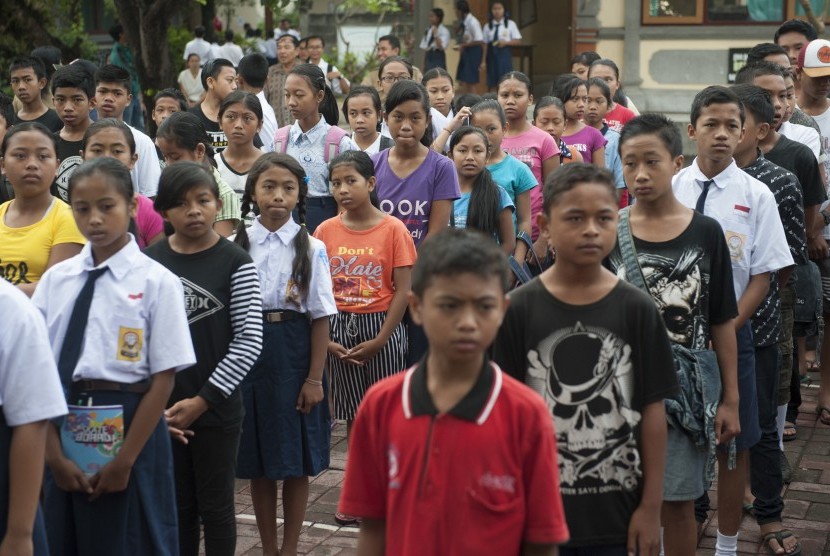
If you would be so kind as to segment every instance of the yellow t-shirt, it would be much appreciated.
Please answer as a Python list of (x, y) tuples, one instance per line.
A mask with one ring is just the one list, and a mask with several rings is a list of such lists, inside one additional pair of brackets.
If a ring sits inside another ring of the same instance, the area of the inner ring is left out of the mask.
[(3, 278), (14, 285), (38, 282), (46, 268), (53, 245), (68, 243), (84, 244), (86, 240), (78, 229), (69, 206), (61, 200), (55, 198), (45, 216), (38, 222), (31, 225), (17, 228), (8, 227), (4, 222), (8, 208), (15, 201), (10, 201), (0, 205), (0, 272)]

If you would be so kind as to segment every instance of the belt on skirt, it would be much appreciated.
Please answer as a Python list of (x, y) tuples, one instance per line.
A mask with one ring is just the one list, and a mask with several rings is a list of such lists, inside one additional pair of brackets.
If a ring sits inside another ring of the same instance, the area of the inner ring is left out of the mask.
[(308, 318), (308, 314), (290, 310), (281, 310), (277, 311), (263, 311), (263, 318), (266, 323), (274, 323), (285, 322), (301, 318), (306, 319)]
[(144, 394), (150, 389), (150, 381), (146, 380), (133, 383), (123, 383), (114, 381), (94, 379), (90, 380), (81, 380), (73, 382), (71, 387), (73, 392), (105, 391)]

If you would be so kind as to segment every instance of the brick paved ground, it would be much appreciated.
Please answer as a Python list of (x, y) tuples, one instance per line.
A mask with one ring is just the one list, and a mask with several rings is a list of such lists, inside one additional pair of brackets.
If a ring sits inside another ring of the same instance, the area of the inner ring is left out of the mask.
[[(810, 388), (802, 388), (804, 402), (798, 423), (798, 439), (785, 444), (786, 454), (794, 470), (793, 482), (785, 489), (784, 525), (794, 531), (801, 539), (804, 556), (830, 556), (830, 427), (817, 422), (815, 412), (817, 392), (817, 383)], [(299, 548), (301, 553), (320, 556), (327, 555), (345, 556), (356, 554), (357, 530), (353, 528), (339, 528), (333, 520), (342, 482), (346, 447), (345, 426), (339, 425), (333, 433), (332, 468), (312, 480), (308, 510)], [(261, 552), (247, 482), (238, 481), (236, 503), (238, 530), (237, 555), (260, 556)], [(739, 555), (767, 554), (754, 520), (747, 517), (742, 524), (739, 545)], [(715, 511), (706, 526), (697, 552), (700, 556), (713, 554), (717, 524), (717, 514)], [(713, 509), (717, 507), (717, 496), (711, 492)]]

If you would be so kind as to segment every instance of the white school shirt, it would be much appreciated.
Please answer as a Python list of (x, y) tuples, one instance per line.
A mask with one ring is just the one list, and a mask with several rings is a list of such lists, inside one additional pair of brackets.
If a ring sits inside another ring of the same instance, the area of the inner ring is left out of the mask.
[(54, 357), (53, 358), (46, 329), (42, 316), (28, 298), (17, 288), (4, 280), (0, 280), (0, 314), (4, 315), (3, 332), (0, 336), (0, 404), (7, 426), (14, 427), (62, 416), (68, 412)]
[(259, 134), (261, 140), (263, 144), (262, 150), (265, 152), (273, 152), (274, 142), (276, 132), (279, 126), (273, 108), (265, 96), (264, 92), (261, 89), (256, 95), (260, 102), (263, 113), (263, 121), (261, 130)]
[[(725, 170), (713, 178), (704, 207), (704, 213), (718, 221), (723, 229), (731, 260), (736, 299), (740, 299), (747, 287), (751, 276), (774, 271), (791, 266), (794, 262), (788, 246), (774, 196), (766, 185), (741, 170), (733, 161)], [(694, 209), (703, 188), (702, 183), (709, 180), (701, 171), (696, 158), (690, 166), (680, 171), (673, 179), (674, 194), (683, 205)]]
[(821, 148), (821, 139), (819, 133), (813, 128), (789, 122), (783, 122), (777, 131), (789, 139), (803, 144), (810, 148), (816, 157), (817, 161), (823, 163), (824, 157)]
[(161, 171), (161, 166), (155, 146), (152, 140), (144, 133), (130, 126), (128, 126), (132, 132), (136, 146), (136, 151), (138, 158), (131, 173), (134, 186), (138, 192), (147, 197), (154, 197), (157, 195), (158, 187)]
[(430, 42), (433, 36), (433, 30), (432, 26), (429, 27), (421, 41), (420, 46), (421, 50), (444, 50), (448, 47), (451, 35), (447, 27), (440, 23), (438, 27), (437, 38), (442, 42), (442, 47), (439, 49), (437, 45), (437, 41)]
[[(286, 153), (294, 157), (301, 164), (309, 178), (308, 191), (309, 196), (316, 197), (331, 196), (329, 188), (329, 174), (328, 165), (325, 161), (325, 148), (326, 137), (331, 127), (322, 116), (317, 124), (304, 133), (296, 120), (290, 128), (286, 147)], [(344, 136), (341, 140), (339, 146), (339, 152), (351, 150), (360, 150), (350, 137)]]
[(330, 268), (326, 247), (323, 242), (309, 235), (310, 248), (311, 274), (308, 295), (304, 298), (300, 297), (299, 290), (292, 279), (292, 265), (295, 252), (293, 242), (295, 236), (300, 230), (300, 225), (291, 219), (273, 233), (262, 225), (258, 216), (247, 230), (250, 244), (249, 252), (257, 269), (261, 288), (263, 311), (291, 310), (309, 314), (312, 319), (320, 318), (337, 314), (337, 307), (334, 299)]
[[(92, 379), (131, 383), (142, 381), (157, 373), (171, 369), (178, 372), (196, 363), (185, 309), (183, 287), (180, 278), (157, 262), (142, 254), (133, 237), (129, 243), (99, 266), (109, 268), (96, 282), (81, 354), (73, 375), (73, 381)], [(92, 255), (91, 243), (87, 243), (79, 254), (52, 267), (42, 276), (32, 300), (44, 316), (55, 361), (58, 360), (76, 298), (85, 284), (90, 270), (96, 268)]]
[(478, 41), (483, 41), (483, 37), (482, 26), (478, 19), (473, 16), (472, 13), (468, 13), (464, 20), (464, 28), (462, 44)]
[(198, 54), (200, 58), (200, 66), (204, 66), (205, 63), (213, 58), (212, 44), (202, 38), (195, 38), (186, 44), (183, 55), (183, 59), (186, 61), (190, 54)]
[(521, 40), (522, 36), (515, 23), (512, 19), (508, 19), (507, 25), (504, 24), (504, 19), (486, 24), (483, 28), (483, 32), (484, 42), (488, 44), (494, 40), (494, 33), (496, 25), (499, 25), (498, 35), (499, 35), (497, 40), (504, 41)]
[(217, 58), (224, 58), (228, 60), (236, 67), (244, 56), (244, 52), (240, 46), (231, 41), (227, 41), (222, 45), (218, 47), (218, 54)]
[[(327, 76), (328, 72), (340, 72), (340, 70), (333, 64), (329, 64), (326, 60), (321, 57), (320, 61), (316, 64), (321, 70), (326, 78), (326, 83), (332, 90), (334, 94), (339, 95), (345, 94), (341, 86), (341, 81), (345, 79), (348, 84), (348, 81), (345, 76), (341, 75), (339, 79), (330, 80)], [(309, 63), (314, 64), (310, 60)], [(329, 67), (330, 65), (330, 70), (328, 71)]]

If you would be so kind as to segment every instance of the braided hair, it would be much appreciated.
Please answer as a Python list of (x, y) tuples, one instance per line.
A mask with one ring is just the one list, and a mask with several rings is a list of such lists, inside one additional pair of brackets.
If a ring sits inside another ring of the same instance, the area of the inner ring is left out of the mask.
[(254, 204), (253, 198), (257, 183), (263, 174), (268, 170), (275, 167), (281, 167), (289, 171), (297, 178), (299, 193), (298, 203), (296, 207), (300, 228), (293, 241), (295, 253), (292, 263), (292, 279), (299, 289), (301, 296), (307, 295), (311, 278), (310, 241), (309, 235), (306, 225), (306, 202), (308, 190), (307, 175), (303, 168), (296, 159), (287, 154), (271, 152), (262, 155), (253, 165), (248, 174), (242, 199), (241, 218), (236, 230), (235, 242), (247, 251), (250, 249), (250, 242), (245, 224), (245, 218), (254, 211)]

